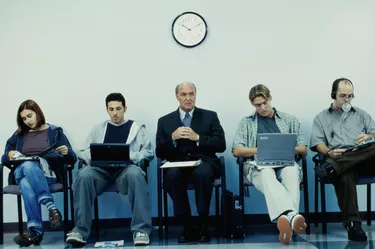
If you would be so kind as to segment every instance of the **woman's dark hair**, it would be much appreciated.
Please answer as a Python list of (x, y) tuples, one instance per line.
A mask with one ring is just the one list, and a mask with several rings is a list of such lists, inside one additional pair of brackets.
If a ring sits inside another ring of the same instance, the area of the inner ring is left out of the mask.
[(34, 101), (29, 99), (21, 103), (18, 109), (17, 115), (17, 119), (18, 131), (17, 129), (16, 135), (20, 135), (30, 130), (30, 129), (24, 122), (20, 114), (25, 109), (34, 111), (36, 114), (36, 129), (41, 127), (45, 122), (45, 117), (41, 109), (38, 104)]

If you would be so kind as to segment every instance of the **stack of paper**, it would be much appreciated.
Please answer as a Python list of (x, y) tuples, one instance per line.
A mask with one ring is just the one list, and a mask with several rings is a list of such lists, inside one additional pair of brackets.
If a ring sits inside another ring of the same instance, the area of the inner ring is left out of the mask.
[(173, 162), (166, 162), (163, 166), (162, 164), (161, 168), (166, 168), (183, 167), (195, 167), (201, 164), (202, 161), (200, 160), (196, 160), (198, 161), (189, 161)]

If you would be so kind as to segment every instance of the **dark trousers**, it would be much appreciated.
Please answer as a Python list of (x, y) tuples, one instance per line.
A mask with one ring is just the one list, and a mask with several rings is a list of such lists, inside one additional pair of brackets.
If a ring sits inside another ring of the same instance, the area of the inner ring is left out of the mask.
[[(170, 168), (165, 171), (164, 180), (164, 186), (173, 201), (174, 215), (181, 219), (185, 226), (185, 227), (190, 225), (191, 210), (187, 192), (187, 184), (189, 183), (194, 185), (197, 210), (203, 220), (208, 216), (210, 203), (213, 189), (214, 175), (214, 168), (211, 164), (204, 162), (197, 167), (179, 168)], [(200, 221), (204, 223), (206, 221)]]
[(327, 161), (332, 164), (337, 174), (338, 179), (334, 180), (333, 183), (338, 200), (338, 204), (342, 213), (344, 226), (354, 221), (358, 221), (361, 222), (358, 207), (356, 184), (358, 176), (375, 176), (375, 144), (370, 146), (353, 152), (349, 152), (333, 158), (328, 158)]

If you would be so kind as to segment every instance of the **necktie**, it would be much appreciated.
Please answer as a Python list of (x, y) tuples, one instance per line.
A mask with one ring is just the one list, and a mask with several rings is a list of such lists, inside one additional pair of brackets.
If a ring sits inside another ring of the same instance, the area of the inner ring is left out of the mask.
[(184, 119), (183, 118), (183, 123), (185, 127), (190, 127), (192, 117), (188, 114), (190, 113), (186, 113)]

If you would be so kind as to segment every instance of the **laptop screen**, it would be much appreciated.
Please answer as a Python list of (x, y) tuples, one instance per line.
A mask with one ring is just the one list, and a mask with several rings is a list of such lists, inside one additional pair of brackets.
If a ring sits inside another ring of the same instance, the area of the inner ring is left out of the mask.
[(271, 161), (271, 160), (275, 161), (294, 160), (295, 149), (296, 143), (296, 134), (286, 133), (263, 133), (257, 135), (257, 161)]
[(90, 143), (91, 160), (94, 161), (116, 161), (121, 162), (130, 161), (129, 152), (129, 144), (111, 143), (92, 143), (91, 145)]

